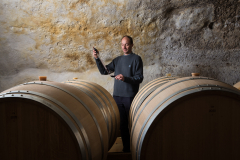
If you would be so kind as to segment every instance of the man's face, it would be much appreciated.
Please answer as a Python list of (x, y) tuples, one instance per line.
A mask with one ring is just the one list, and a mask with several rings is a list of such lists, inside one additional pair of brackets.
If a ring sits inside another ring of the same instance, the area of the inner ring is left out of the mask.
[(130, 54), (132, 51), (133, 44), (130, 43), (130, 39), (126, 37), (124, 37), (121, 42), (121, 46), (124, 53), (125, 54)]

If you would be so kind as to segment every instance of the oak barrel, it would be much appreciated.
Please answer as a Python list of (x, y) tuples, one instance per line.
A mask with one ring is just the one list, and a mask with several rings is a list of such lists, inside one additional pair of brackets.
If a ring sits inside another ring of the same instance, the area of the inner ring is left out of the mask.
[[(134, 112), (130, 112), (130, 114), (135, 114), (132, 116), (131, 139), (131, 149), (133, 160), (171, 160), (182, 159), (186, 160), (199, 159), (210, 160), (214, 159), (218, 160), (233, 159), (240, 159), (240, 91), (229, 85), (207, 77), (183, 77), (170, 80), (163, 84), (146, 96), (141, 95), (146, 93), (142, 92), (135, 97), (133, 105), (131, 107)], [(149, 86), (144, 86), (147, 93)], [(143, 96), (145, 100), (140, 100)], [(141, 103), (136, 102), (141, 101)]]
[(115, 101), (114, 100), (108, 91), (101, 86), (96, 83), (84, 80), (77, 79), (77, 80), (68, 81), (64, 82), (63, 83), (74, 86), (75, 87), (83, 92), (88, 95), (101, 110), (103, 115), (104, 115), (108, 130), (109, 136), (109, 145), (108, 149), (110, 150), (114, 143), (117, 137), (117, 134), (119, 130), (120, 124), (120, 117), (118, 108)]
[[(100, 107), (87, 94), (73, 86), (67, 84), (47, 81), (43, 82), (38, 81), (34, 82), (30, 82), (8, 89), (0, 94), (0, 126), (1, 130), (0, 135), (2, 137), (0, 141), (0, 160), (15, 159), (33, 159), (37, 160), (48, 159), (57, 159), (61, 160), (65, 159), (78, 160), (99, 160), (106, 159), (109, 146), (109, 140), (108, 129), (105, 116), (102, 112)], [(108, 99), (111, 99), (111, 104), (114, 101), (112, 97), (107, 95)]]
[(165, 76), (153, 80), (149, 82), (141, 88), (135, 97), (132, 103), (130, 108), (129, 121), (129, 125), (131, 129), (132, 123), (133, 122), (135, 117), (136, 117), (136, 113), (139, 108), (146, 98), (154, 91), (158, 88), (166, 83), (180, 77), (174, 76)]

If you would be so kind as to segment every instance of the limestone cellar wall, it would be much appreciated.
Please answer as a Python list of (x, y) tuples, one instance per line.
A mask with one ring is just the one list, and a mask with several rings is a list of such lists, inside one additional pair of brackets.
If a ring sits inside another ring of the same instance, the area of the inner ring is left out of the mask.
[(76, 77), (98, 83), (112, 93), (113, 85), (113, 79), (109, 76), (101, 76), (92, 57), (92, 47), (97, 48), (100, 52), (101, 59), (107, 64), (114, 58), (122, 54), (120, 42), (123, 35), (129, 35), (133, 37), (134, 43), (133, 52), (141, 56), (144, 64), (144, 80), (141, 86), (158, 77), (163, 76), (167, 73), (177, 76), (190, 76), (192, 72), (200, 72), (201, 76), (211, 77), (232, 85), (240, 80), (239, 68), (240, 64), (240, 1), (236, 0), (145, 0), (10, 0), (0, 0), (0, 92), (18, 84), (30, 81), (37, 80), (39, 76), (47, 76), (49, 80), (61, 82)]

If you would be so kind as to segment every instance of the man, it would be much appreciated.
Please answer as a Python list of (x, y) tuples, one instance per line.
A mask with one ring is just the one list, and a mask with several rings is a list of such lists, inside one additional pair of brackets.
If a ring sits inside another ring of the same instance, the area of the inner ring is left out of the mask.
[(133, 41), (131, 37), (129, 36), (124, 36), (121, 41), (121, 46), (124, 53), (125, 54), (116, 58), (109, 64), (105, 66), (101, 63), (101, 61), (98, 57), (98, 51), (94, 49), (93, 51), (93, 55), (96, 61), (99, 70), (101, 74), (106, 75), (112, 72), (114, 72), (115, 77), (114, 86), (113, 97), (115, 100), (118, 106), (120, 114), (120, 125), (121, 135), (123, 143), (123, 152), (130, 152), (130, 136), (129, 132), (128, 123), (129, 110), (132, 102), (139, 89), (139, 85), (143, 80), (143, 65), (141, 57), (133, 53), (132, 54)]

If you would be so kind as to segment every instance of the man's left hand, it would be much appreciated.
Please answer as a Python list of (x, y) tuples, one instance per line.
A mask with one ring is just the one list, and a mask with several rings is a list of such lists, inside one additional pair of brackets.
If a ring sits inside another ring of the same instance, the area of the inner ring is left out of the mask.
[(116, 78), (114, 79), (124, 81), (124, 76), (121, 74), (118, 75), (114, 77)]

